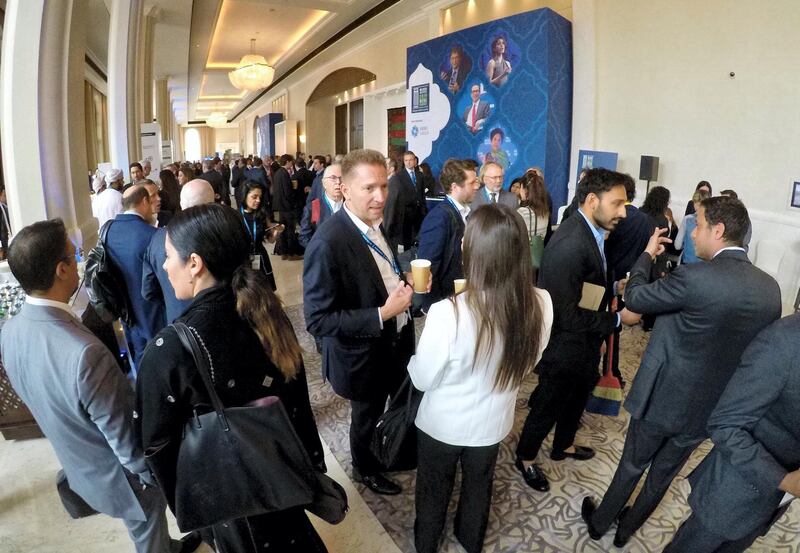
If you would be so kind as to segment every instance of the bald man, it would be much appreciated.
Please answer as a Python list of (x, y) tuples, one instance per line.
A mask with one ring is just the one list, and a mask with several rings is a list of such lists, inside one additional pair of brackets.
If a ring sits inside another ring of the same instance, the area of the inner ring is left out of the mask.
[[(174, 290), (163, 267), (166, 256), (165, 249), (166, 227), (160, 227), (152, 236), (144, 256), (142, 271), (141, 295), (146, 299), (161, 304), (165, 311), (165, 324), (170, 324), (183, 313), (192, 300), (177, 300)], [(215, 203), (215, 194), (211, 184), (202, 179), (195, 179), (186, 183), (181, 189), (180, 202), (182, 209), (187, 209), (194, 206)]]
[(142, 280), (143, 258), (152, 237), (156, 230), (153, 225), (155, 219), (152, 208), (151, 193), (145, 185), (136, 184), (123, 192), (123, 206), (124, 212), (116, 216), (108, 229), (106, 241), (106, 250), (111, 260), (123, 276), (133, 316), (133, 322), (130, 326), (123, 324), (129, 353), (134, 365), (134, 373), (147, 342), (165, 325), (165, 317), (163, 305), (146, 299), (142, 296)]

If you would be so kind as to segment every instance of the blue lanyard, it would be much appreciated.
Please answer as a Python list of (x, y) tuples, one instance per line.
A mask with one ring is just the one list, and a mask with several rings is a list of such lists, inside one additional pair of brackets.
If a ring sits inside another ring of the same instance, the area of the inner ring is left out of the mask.
[(256, 233), (257, 231), (255, 213), (253, 216), (253, 228), (251, 232), (250, 230), (242, 207), (240, 211), (243, 217), (244, 222), (246, 227), (248, 231), (251, 235), (253, 243), (253, 250), (255, 250)]
[(328, 199), (327, 195), (324, 192), (323, 195), (323, 199), (324, 199), (326, 204), (329, 208), (331, 214), (335, 213), (332, 205)]
[(395, 273), (398, 277), (402, 278), (401, 272), (399, 267), (395, 261), (390, 259), (383, 251), (380, 247), (373, 242), (365, 233), (359, 230), (362, 237), (369, 247), (388, 263), (389, 263)]
[(453, 207), (459, 214), (460, 215), (461, 215), (461, 211), (451, 198), (449, 196), (445, 196), (445, 198)]

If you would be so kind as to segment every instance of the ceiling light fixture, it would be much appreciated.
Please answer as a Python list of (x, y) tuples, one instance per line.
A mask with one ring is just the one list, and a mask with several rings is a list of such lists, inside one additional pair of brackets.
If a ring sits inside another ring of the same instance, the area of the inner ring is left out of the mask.
[(206, 119), (206, 124), (210, 127), (217, 128), (227, 126), (228, 122), (227, 116), (221, 112), (212, 112)]
[(274, 77), (274, 68), (268, 65), (264, 57), (254, 53), (255, 47), (255, 39), (251, 39), (251, 53), (247, 55), (243, 56), (236, 69), (228, 73), (231, 84), (238, 89), (242, 90), (253, 91), (265, 88), (270, 85)]

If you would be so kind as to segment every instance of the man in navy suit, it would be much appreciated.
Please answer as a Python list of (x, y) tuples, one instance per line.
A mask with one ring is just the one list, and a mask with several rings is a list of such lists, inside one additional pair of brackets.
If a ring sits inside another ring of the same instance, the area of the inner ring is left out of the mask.
[(794, 498), (800, 497), (800, 427), (797, 423), (797, 407), (800, 403), (800, 315), (796, 314), (773, 323), (759, 334), (744, 352), (741, 362), (708, 420), (708, 430), (715, 447), (689, 477), (693, 489), (688, 500), (693, 513), (681, 526), (665, 552), (691, 551), (699, 553), (722, 551), (730, 553), (745, 551), (758, 536), (766, 535), (770, 528), (785, 512)]
[(448, 159), (443, 166), (440, 181), (446, 192), (446, 198), (426, 216), (421, 228), (419, 238), (418, 258), (431, 260), (432, 284), (431, 292), (422, 296), (421, 309), (426, 312), (433, 303), (454, 294), (454, 279), (463, 278), (462, 255), (461, 243), (463, 238), (467, 218), (470, 212), (470, 204), (478, 188), (477, 174), (463, 161), (456, 159)]
[(341, 164), (332, 164), (325, 169), (322, 181), (324, 190), (321, 198), (314, 199), (305, 206), (302, 217), (299, 236), (300, 245), (306, 248), (318, 227), (343, 206), (343, 198), (341, 190)]
[(112, 221), (108, 230), (106, 244), (107, 252), (112, 262), (119, 270), (123, 277), (132, 310), (133, 325), (123, 325), (130, 354), (134, 365), (138, 364), (148, 340), (166, 325), (163, 303), (146, 300), (142, 295), (142, 282), (144, 255), (156, 230), (153, 224), (154, 220), (149, 192), (144, 185), (134, 185), (123, 193), (123, 212)]
[[(142, 282), (141, 295), (147, 300), (164, 304), (166, 317), (165, 323), (170, 324), (183, 313), (193, 300), (180, 300), (176, 298), (174, 290), (163, 267), (166, 258), (165, 243), (167, 228), (161, 227), (156, 230), (151, 239), (143, 259)], [(193, 206), (214, 203), (215, 195), (213, 188), (207, 181), (200, 179), (195, 179), (185, 184), (181, 189), (180, 200), (181, 209), (187, 209)]]
[(397, 495), (402, 489), (381, 474), (383, 468), (371, 452), (369, 447), (377, 420), (385, 409), (387, 397), (394, 395), (407, 374), (406, 367), (414, 348), (414, 330), (409, 311), (414, 290), (406, 282), (394, 249), (384, 233), (381, 224), (387, 193), (386, 165), (383, 155), (373, 150), (353, 150), (342, 161), (342, 192), (345, 199), (344, 207), (326, 221), (312, 238), (306, 251), (303, 279), (304, 291), (304, 312), (307, 330), (322, 340), (322, 371), (336, 393), (351, 401), (350, 444), (354, 477), (376, 493)]
[(402, 247), (404, 251), (410, 249), (413, 245), (427, 211), (424, 186), (424, 176), (416, 166), (416, 156), (412, 151), (406, 151), (403, 156), (404, 168), (397, 171), (388, 182), (388, 196), (386, 200), (384, 226), (390, 240), (394, 247)]

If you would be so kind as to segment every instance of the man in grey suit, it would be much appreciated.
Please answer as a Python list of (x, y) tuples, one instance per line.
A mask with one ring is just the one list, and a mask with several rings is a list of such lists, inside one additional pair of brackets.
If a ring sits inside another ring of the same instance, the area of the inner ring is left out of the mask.
[(516, 210), (519, 204), (517, 197), (511, 192), (503, 189), (504, 171), (502, 166), (494, 162), (487, 162), (483, 171), (483, 180), (484, 186), (479, 189), (474, 198), (470, 206), (473, 211), (481, 205), (489, 203), (503, 203)]
[(31, 411), (42, 430), (51, 443), (67, 477), (70, 487), (97, 511), (122, 519), (139, 553), (166, 553), (170, 551), (190, 551), (199, 544), (196, 537), (185, 544), (170, 540), (165, 513), (166, 504), (159, 489), (155, 486), (141, 451), (134, 442), (132, 419), (135, 415), (133, 392), (109, 350), (85, 327), (71, 310), (67, 303), (79, 284), (74, 248), (60, 219), (35, 223), (22, 229), (11, 244), (8, 259), (12, 272), (28, 295), (20, 313), (5, 324), (0, 340), (3, 361), (12, 385)]
[[(747, 210), (741, 202), (732, 198), (716, 197), (704, 200), (697, 214), (697, 227), (692, 234), (697, 253), (706, 263), (682, 265), (665, 277), (648, 284), (653, 262), (669, 240), (661, 235), (668, 229), (656, 229), (643, 253), (633, 266), (624, 294), (627, 308), (638, 313), (659, 315), (648, 346), (625, 402), (631, 419), (621, 460), (611, 483), (600, 505), (596, 506), (591, 496), (584, 499), (582, 514), (592, 539), (598, 539), (618, 520), (614, 544), (622, 547), (653, 512), (693, 450), (707, 437), (706, 422), (736, 368), (747, 345), (759, 332), (781, 315), (780, 289), (773, 278), (750, 263), (742, 246), (742, 240), (749, 225)], [(630, 509), (625, 506), (647, 466), (649, 470), (642, 490)]]
[(691, 516), (682, 524), (672, 542), (665, 551), (675, 552), (688, 551), (699, 553), (722, 551), (729, 553), (744, 551), (760, 536), (766, 534), (770, 528), (787, 510), (792, 499), (800, 496), (800, 427), (797, 423), (797, 408), (800, 403), (800, 315), (794, 315), (775, 322), (759, 334), (747, 348), (740, 364), (708, 421), (708, 429), (715, 447), (689, 478), (692, 486), (689, 502), (693, 510)]

